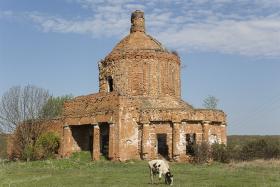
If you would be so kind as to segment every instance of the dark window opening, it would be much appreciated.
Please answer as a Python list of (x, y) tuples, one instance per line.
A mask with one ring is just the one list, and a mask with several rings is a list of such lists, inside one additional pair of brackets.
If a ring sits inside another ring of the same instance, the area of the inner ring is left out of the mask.
[(109, 124), (107, 123), (101, 123), (100, 126), (100, 152), (102, 156), (103, 156), (107, 159), (108, 159), (109, 147)]
[(157, 140), (158, 154), (165, 158), (165, 159), (169, 159), (168, 156), (168, 150), (167, 139), (167, 135), (165, 134), (157, 134)]
[(113, 80), (111, 76), (108, 76), (107, 79), (108, 88), (108, 92), (112, 92), (113, 90)]
[(194, 156), (195, 152), (194, 147), (196, 143), (196, 134), (194, 133), (189, 133), (191, 134), (186, 134), (186, 154), (188, 154)]

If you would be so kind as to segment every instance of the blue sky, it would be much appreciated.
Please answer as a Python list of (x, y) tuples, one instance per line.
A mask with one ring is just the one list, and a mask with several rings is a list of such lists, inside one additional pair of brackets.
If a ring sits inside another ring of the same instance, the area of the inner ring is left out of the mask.
[(223, 109), (228, 115), (228, 134), (280, 134), (280, 0), (161, 0), (145, 0), (140, 2), (131, 0), (116, 0), (112, 1), (100, 0), (55, 0), (49, 1), (27, 0), (0, 0), (0, 96), (12, 86), (32, 84), (49, 90), (52, 94), (57, 96), (71, 93), (76, 96), (98, 92), (98, 61), (104, 58), (112, 49), (120, 39), (129, 33), (131, 11), (138, 9), (145, 11), (146, 24), (147, 32), (160, 41), (169, 49), (178, 51), (184, 67), (181, 72), (182, 92), (182, 98), (197, 108), (201, 108), (203, 99), (209, 95), (213, 95), (219, 98), (219, 108)]

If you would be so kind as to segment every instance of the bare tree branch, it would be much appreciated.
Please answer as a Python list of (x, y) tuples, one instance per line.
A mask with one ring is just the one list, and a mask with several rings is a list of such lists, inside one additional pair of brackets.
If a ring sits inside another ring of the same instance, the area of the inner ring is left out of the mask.
[(41, 88), (35, 86), (29, 85), (22, 88), (20, 86), (16, 86), (11, 88), (2, 96), (0, 104), (0, 130), (8, 132), (13, 132), (19, 124), (28, 121), (32, 121), (37, 120), (40, 118), (43, 106), (45, 105), (50, 96), (49, 95), (48, 91)]
[(208, 109), (216, 109), (218, 104), (218, 100), (219, 101), (216, 97), (210, 95), (206, 97), (203, 101), (203, 106)]

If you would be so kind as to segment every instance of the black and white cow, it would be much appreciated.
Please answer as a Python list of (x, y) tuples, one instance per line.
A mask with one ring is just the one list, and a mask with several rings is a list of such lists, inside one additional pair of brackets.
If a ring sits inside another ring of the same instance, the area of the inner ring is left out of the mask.
[(160, 180), (162, 175), (163, 175), (165, 179), (165, 183), (171, 185), (173, 185), (173, 176), (170, 171), (169, 166), (167, 162), (163, 160), (152, 160), (148, 162), (149, 167), (150, 171), (151, 184), (152, 183), (153, 185), (153, 180), (156, 175), (158, 174), (159, 176), (159, 180)]

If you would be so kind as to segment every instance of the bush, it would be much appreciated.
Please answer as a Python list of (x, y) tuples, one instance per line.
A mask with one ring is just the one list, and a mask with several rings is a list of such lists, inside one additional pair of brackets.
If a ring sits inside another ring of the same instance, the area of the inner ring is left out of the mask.
[(27, 121), (18, 125), (14, 132), (10, 135), (9, 135), (7, 143), (7, 148), (8, 158), (11, 160), (21, 160), (32, 159), (36, 156), (31, 156), (31, 153), (34, 152), (34, 148), (35, 144), (39, 137), (45, 129), (45, 127), (42, 122), (41, 120), (36, 121), (32, 120), (27, 120)]
[(242, 160), (241, 155), (242, 150), (243, 146), (239, 145), (227, 145), (227, 149), (229, 160), (234, 160), (238, 161)]
[(214, 161), (225, 163), (229, 163), (230, 159), (229, 152), (226, 145), (222, 144), (216, 144), (210, 145), (206, 142), (201, 142), (203, 143), (194, 145), (193, 149), (194, 151), (194, 158), (193, 160), (194, 162), (199, 164), (208, 163), (213, 160)]
[(56, 153), (58, 153), (59, 143), (59, 137), (56, 133), (50, 132), (48, 132), (41, 135), (36, 142), (35, 146), (36, 158), (37, 159), (41, 159), (54, 158)]
[(216, 161), (224, 163), (229, 163), (230, 160), (229, 155), (229, 151), (225, 144), (216, 144), (218, 143), (214, 144), (211, 147), (212, 151), (211, 149), (211, 155), (214, 161)]
[(16, 133), (10, 136), (8, 140), (8, 144), (7, 148), (8, 154), (8, 159), (11, 160), (27, 160), (25, 161), (44, 159), (50, 158), (54, 158), (56, 153), (58, 152), (59, 144), (59, 136), (56, 134), (52, 132), (42, 133), (33, 143), (24, 144), (22, 140), (21, 142), (20, 135), (20, 133)]
[(27, 160), (25, 161), (35, 160), (36, 158), (34, 147), (35, 146), (29, 145), (25, 146), (25, 147), (22, 154), (22, 159)]
[(193, 148), (194, 152), (194, 160), (193, 160), (194, 162), (199, 164), (208, 163), (211, 159), (211, 147), (207, 142), (203, 142), (200, 144), (195, 144)]

